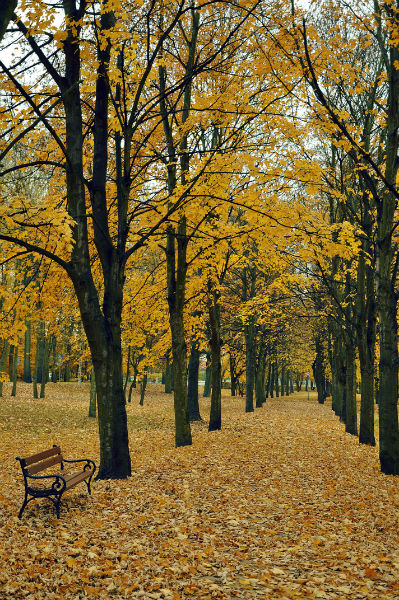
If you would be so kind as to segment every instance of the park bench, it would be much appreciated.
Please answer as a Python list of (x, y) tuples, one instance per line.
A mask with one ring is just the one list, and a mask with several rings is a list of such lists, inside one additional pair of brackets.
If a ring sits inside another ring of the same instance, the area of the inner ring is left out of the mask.
[[(25, 484), (25, 497), (18, 516), (21, 519), (24, 509), (29, 502), (37, 498), (47, 498), (52, 501), (56, 508), (57, 518), (60, 516), (60, 503), (63, 493), (84, 481), (88, 489), (88, 493), (91, 494), (91, 489), (90, 484), (96, 468), (95, 463), (90, 459), (67, 460), (63, 457), (59, 446), (55, 445), (52, 448), (24, 458), (17, 457), (16, 459), (20, 462)], [(64, 463), (79, 463), (82, 468), (78, 471), (68, 475), (64, 471)], [(59, 464), (60, 472), (42, 475), (36, 475)]]

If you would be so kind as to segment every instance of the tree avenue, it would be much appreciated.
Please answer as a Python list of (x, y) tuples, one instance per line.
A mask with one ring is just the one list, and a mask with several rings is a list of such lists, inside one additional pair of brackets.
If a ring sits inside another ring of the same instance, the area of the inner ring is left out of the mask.
[[(49, 372), (69, 380), (71, 368), (80, 376), (93, 366), (91, 416), (95, 416), (94, 399), (96, 390), (100, 444), (99, 478), (126, 478), (131, 472), (126, 407), (138, 383), (143, 406), (150, 369), (165, 371), (165, 392), (174, 394), (175, 446), (192, 444), (191, 420), (200, 420), (198, 377), (201, 358), (207, 358), (204, 396), (210, 397), (209, 432), (222, 428), (222, 380), (229, 376), (232, 395), (243, 396), (243, 411), (254, 412), (271, 399), (315, 386), (320, 405), (331, 395), (333, 410), (361, 443), (375, 445), (374, 414), (376, 394), (378, 399), (381, 471), (399, 475), (397, 294), (398, 248), (397, 228), (399, 120), (399, 4), (332, 1), (305, 11), (293, 0), (198, 1), (67, 0), (46, 2), (10, 1), (1, 6), (0, 105), (0, 236), (2, 267), (0, 284), (1, 336), (0, 370), (17, 384), (18, 354), (24, 346), (24, 377), (44, 392)], [(355, 401), (360, 374), (360, 419)]]

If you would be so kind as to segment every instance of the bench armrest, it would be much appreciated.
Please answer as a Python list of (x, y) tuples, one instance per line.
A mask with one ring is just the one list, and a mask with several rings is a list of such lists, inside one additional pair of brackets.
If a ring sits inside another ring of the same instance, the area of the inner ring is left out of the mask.
[(28, 479), (38, 480), (53, 479), (54, 481), (51, 487), (52, 490), (57, 493), (64, 493), (66, 486), (66, 481), (62, 475), (55, 474), (51, 475), (31, 475), (25, 472), (24, 473), (25, 479), (30, 478)]
[(68, 460), (64, 458), (63, 457), (63, 462), (66, 463), (86, 463), (84, 466), (84, 470), (92, 470), (94, 475), (96, 468), (95, 462), (89, 459), (76, 459)]

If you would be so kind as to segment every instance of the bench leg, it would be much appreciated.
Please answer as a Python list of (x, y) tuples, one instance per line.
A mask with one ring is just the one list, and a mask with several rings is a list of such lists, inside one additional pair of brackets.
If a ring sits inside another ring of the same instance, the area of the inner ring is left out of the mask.
[(56, 509), (56, 513), (58, 520), (60, 517), (60, 505), (61, 497), (62, 495), (58, 496), (56, 496), (56, 499), (55, 499), (50, 496), (48, 497), (52, 502), (54, 505)]
[(23, 503), (19, 512), (18, 517), (20, 520), (22, 517), (22, 515), (27, 504), (28, 504), (28, 500), (27, 493), (25, 493), (25, 497)]
[(84, 481), (86, 485), (88, 490), (88, 494), (91, 495), (91, 484), (90, 486), (91, 482), (92, 476), (87, 480), (84, 480)]

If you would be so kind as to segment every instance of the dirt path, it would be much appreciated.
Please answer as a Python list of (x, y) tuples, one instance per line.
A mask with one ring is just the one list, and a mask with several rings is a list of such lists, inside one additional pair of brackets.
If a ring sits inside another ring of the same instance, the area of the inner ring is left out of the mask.
[[(330, 599), (399, 598), (399, 479), (379, 474), (377, 449), (360, 446), (354, 437), (347, 435), (327, 404), (322, 407), (303, 393), (287, 399), (273, 399), (253, 414), (242, 414), (243, 400), (224, 399), (223, 431), (208, 434), (205, 423), (193, 425), (194, 446), (177, 450), (173, 448), (171, 398), (159, 393), (151, 393), (141, 411), (136, 402), (128, 407), (133, 466), (133, 477), (123, 482), (95, 482), (92, 498), (73, 490), (63, 501), (60, 521), (55, 520), (52, 507), (42, 501), (27, 509), (21, 522), (16, 517), (23, 495), (15, 458), (22, 448), (28, 453), (62, 440), (66, 455), (98, 456), (96, 425), (86, 419), (87, 395), (78, 390), (68, 402), (61, 386), (48, 401), (4, 400), (0, 408), (0, 468), (2, 484), (0, 491), (0, 599), (123, 598), (187, 598), (230, 599), (325, 598)], [(208, 407), (205, 403), (201, 410), (206, 417)]]

